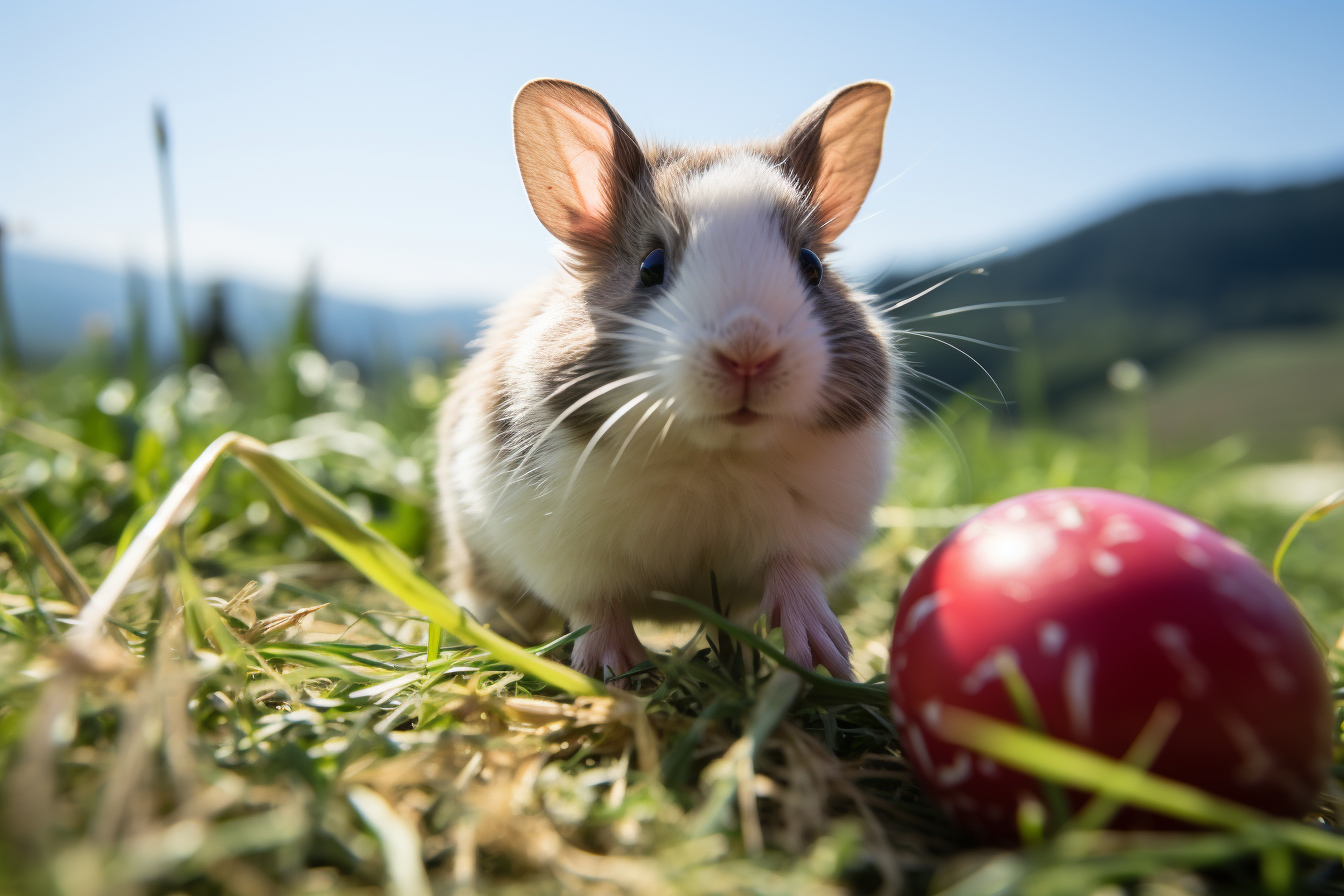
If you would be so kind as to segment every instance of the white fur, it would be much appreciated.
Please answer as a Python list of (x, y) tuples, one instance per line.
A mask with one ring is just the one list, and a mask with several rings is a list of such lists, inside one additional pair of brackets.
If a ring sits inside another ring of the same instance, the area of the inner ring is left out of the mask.
[[(687, 182), (682, 198), (690, 222), (685, 251), (662, 299), (643, 314), (643, 321), (672, 331), (664, 346), (633, 342), (628, 348), (632, 369), (646, 369), (670, 353), (677, 357), (667, 365), (663, 379), (668, 392), (676, 397), (680, 417), (690, 436), (708, 449), (736, 444), (758, 446), (780, 437), (787, 427), (815, 417), (828, 364), (822, 326), (811, 312), (807, 287), (801, 278), (797, 258), (784, 241), (774, 210), (787, 202), (793, 189), (777, 168), (754, 156), (736, 155), (722, 161)], [(758, 346), (765, 355), (779, 350), (782, 360), (769, 376), (751, 384), (746, 406), (770, 418), (747, 428), (726, 427), (712, 419), (735, 411), (743, 404), (737, 383), (722, 374), (713, 352), (739, 345)]]
[[(827, 578), (851, 563), (869, 531), (871, 509), (882, 495), (894, 448), (894, 421), (884, 414), (857, 430), (838, 432), (815, 428), (828, 362), (822, 325), (813, 315), (807, 288), (772, 212), (793, 189), (775, 167), (744, 154), (721, 162), (688, 182), (683, 199), (693, 228), (665, 296), (626, 329), (629, 374), (656, 370), (657, 375), (618, 388), (591, 403), (607, 414), (625, 410), (596, 440), (578, 439), (559, 428), (530, 460), (544, 472), (543, 482), (507, 467), (492, 449), (484, 409), (467, 409), (452, 428), (442, 478), (453, 482), (464, 535), (495, 569), (508, 569), (522, 586), (578, 624), (592, 620), (603, 603), (624, 604), (633, 616), (661, 615), (649, 594), (658, 589), (707, 600), (711, 569), (735, 615), (754, 614), (770, 565), (783, 555)], [(734, 426), (722, 418), (743, 406), (742, 389), (713, 362), (716, 347), (756, 343), (781, 352), (778, 367), (747, 387), (746, 406), (764, 416), (747, 426)], [(548, 325), (543, 312), (519, 339), (520, 357)], [(581, 384), (570, 390), (577, 401), (590, 391)], [(471, 608), (473, 595), (457, 595)]]

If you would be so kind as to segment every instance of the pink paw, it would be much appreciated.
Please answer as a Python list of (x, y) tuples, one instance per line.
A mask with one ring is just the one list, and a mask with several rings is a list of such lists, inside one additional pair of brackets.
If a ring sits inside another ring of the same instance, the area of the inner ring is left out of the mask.
[(776, 560), (768, 572), (761, 610), (766, 615), (769, 628), (782, 628), (786, 656), (810, 671), (820, 664), (839, 680), (854, 680), (849, 658), (852, 648), (846, 633), (827, 602), (821, 576), (786, 555)]
[[(570, 665), (578, 671), (599, 679), (620, 675), (647, 659), (647, 652), (638, 639), (628, 616), (612, 607), (605, 606), (591, 619), (571, 618), (571, 624), (578, 628), (590, 623), (591, 628), (574, 643)], [(626, 680), (611, 682), (615, 687), (627, 687)]]

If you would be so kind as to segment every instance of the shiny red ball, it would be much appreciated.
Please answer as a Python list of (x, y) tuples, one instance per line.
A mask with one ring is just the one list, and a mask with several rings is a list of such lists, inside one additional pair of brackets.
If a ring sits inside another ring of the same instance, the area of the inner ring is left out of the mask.
[[(1075, 488), (1037, 491), (993, 505), (953, 531), (920, 565), (901, 599), (895, 624), (890, 679), (892, 710), (906, 754), (930, 794), (963, 829), (984, 840), (1014, 840), (1018, 807), (1023, 798), (1043, 799), (1037, 781), (940, 739), (933, 728), (941, 706), (956, 706), (1020, 724), (994, 660), (1001, 651), (1014, 659), (1036, 697), (1047, 734), (1117, 758), (1130, 748), (1160, 702), (1171, 701), (1179, 710), (1178, 721), (1150, 770), (1277, 815), (1296, 816), (1310, 810), (1329, 770), (1332, 718), (1328, 684), (1321, 658), (1293, 603), (1242, 546), (1188, 516), (1151, 501), (1105, 490)], [(1118, 821), (1125, 826), (1164, 825), (1165, 821), (1129, 809)], [(1072, 794), (1075, 809), (1084, 795)]]

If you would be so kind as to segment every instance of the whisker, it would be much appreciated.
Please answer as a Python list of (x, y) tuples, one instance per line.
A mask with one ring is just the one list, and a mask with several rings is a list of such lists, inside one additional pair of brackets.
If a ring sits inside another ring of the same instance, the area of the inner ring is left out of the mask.
[(1057, 304), (1065, 301), (1064, 296), (1047, 299), (1024, 300), (984, 303), (943, 310), (909, 318), (904, 318), (897, 321), (902, 325), (919, 321), (972, 311), (998, 308), (1035, 306)]
[(964, 273), (966, 271), (959, 271), (938, 282), (913, 296), (905, 298), (883, 308), (879, 310), (879, 313), (886, 314), (897, 309), (913, 302), (944, 285)]
[(951, 263), (933, 271), (911, 279), (874, 297), (876, 299), (881, 299), (898, 292), (906, 288), (937, 277), (960, 268), (973, 265), (984, 259), (999, 255), (1007, 251), (1007, 247), (1000, 248), (976, 255)]
[[(958, 393), (977, 404), (987, 411), (992, 410), (985, 406), (991, 404), (997, 405), (1002, 404), (998, 400), (977, 395), (965, 391), (927, 372), (910, 367), (909, 371), (912, 375), (953, 392)], [(1016, 403), (1008, 402), (1007, 407)]]
[(622, 386), (658, 375), (658, 371), (644, 371), (612, 382), (594, 390), (572, 403), (551, 422), (534, 442), (517, 465), (514, 473), (504, 485), (504, 491), (516, 480), (520, 472), (528, 463), (537, 450), (562, 422), (581, 407), (591, 401)]
[(646, 420), (661, 406), (666, 399), (659, 399), (645, 411), (622, 443), (615, 456), (608, 470), (608, 479), (617, 465), (624, 452)]
[(611, 414), (593, 435), (579, 456), (561, 499), (563, 503), (567, 500), (587, 460), (600, 440), (622, 416), (645, 400), (651, 393), (646, 391), (627, 402)]
[(962, 354), (974, 363), (989, 379), (999, 393), (1002, 401), (1005, 406), (1009, 405), (1007, 399), (997, 381), (987, 369), (976, 359), (966, 351), (951, 343), (933, 336), (925, 335), (923, 338), (927, 338), (944, 345)]
[[(976, 397), (930, 374), (912, 368), (911, 373), (915, 376), (962, 395), (986, 411), (990, 411), (989, 407)], [(926, 395), (932, 399), (934, 397), (923, 390), (919, 390), (921, 393)], [(918, 388), (911, 385), (907, 386), (913, 389)]]
[(668, 418), (662, 430), (647, 452), (641, 467), (642, 470), (647, 464), (655, 450), (660, 446), (666, 437), (676, 417), (676, 413), (670, 410), (675, 400), (675, 397), (669, 400), (665, 408), (669, 413)]
[(667, 318), (669, 322), (675, 325), (682, 324), (687, 322), (685, 318), (680, 318), (676, 316), (667, 308), (665, 303), (659, 301), (655, 301), (653, 307)]
[(685, 322), (688, 323), (694, 319), (689, 310), (675, 295), (670, 292), (664, 292), (663, 297), (680, 309), (684, 316)]
[(956, 334), (946, 333), (935, 331), (922, 331), (900, 330), (896, 332), (920, 336), (937, 336), (965, 341), (992, 348), (1013, 352), (1021, 351), (1019, 347), (994, 343), (972, 337)]
[(555, 389), (544, 401), (549, 401), (571, 386), (576, 384), (581, 381), (597, 375), (619, 369), (619, 365), (607, 365), (586, 372), (569, 380)]
[(613, 319), (636, 326), (641, 326), (667, 336), (670, 340), (676, 338), (670, 330), (647, 322), (637, 318), (604, 308), (592, 307), (588, 309), (593, 313), (601, 314)]
[(925, 411), (924, 417), (934, 426), (953, 449), (959, 461), (959, 467), (966, 480), (969, 494), (973, 493), (973, 481), (970, 466), (956, 438), (955, 434), (936, 412), (917, 398), (910, 396), (910, 400), (921, 407)]
[(874, 193), (879, 192), (902, 178), (926, 159), (936, 150), (941, 146), (946, 138), (941, 138), (922, 155), (898, 174), (874, 190)]
[[(661, 340), (630, 333), (619, 332), (597, 334), (595, 338), (599, 341), (606, 340), (623, 341), (649, 345), (657, 347), (663, 347), (668, 345), (668, 340), (664, 339)], [(679, 343), (674, 347), (680, 347)]]

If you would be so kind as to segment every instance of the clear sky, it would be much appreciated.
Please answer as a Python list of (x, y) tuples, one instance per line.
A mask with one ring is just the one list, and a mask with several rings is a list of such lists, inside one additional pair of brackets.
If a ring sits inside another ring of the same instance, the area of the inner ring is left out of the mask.
[(17, 228), (16, 248), (112, 263), (162, 264), (162, 240), (149, 120), (153, 102), (165, 104), (172, 126), (184, 255), (189, 274), (234, 273), (279, 285), (294, 283), (312, 259), (331, 288), (409, 303), (506, 294), (548, 270), (552, 241), (531, 214), (512, 159), (509, 107), (517, 87), (534, 76), (563, 76), (602, 91), (639, 134), (696, 142), (775, 134), (829, 89), (863, 78), (885, 78), (896, 89), (878, 189), (843, 240), (849, 270), (870, 275), (892, 263), (903, 269), (1006, 244), (1018, 248), (1135, 198), (1193, 184), (1279, 182), (1344, 170), (1344, 2), (737, 3), (425, 2), (44, 2), (0, 3), (0, 215)]

